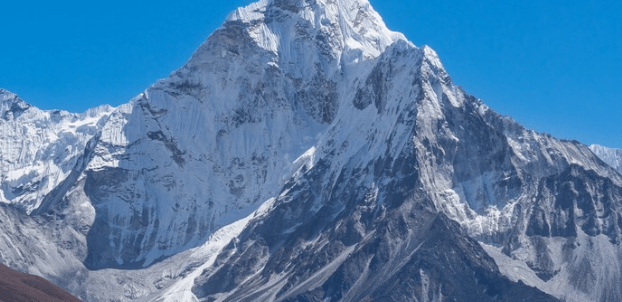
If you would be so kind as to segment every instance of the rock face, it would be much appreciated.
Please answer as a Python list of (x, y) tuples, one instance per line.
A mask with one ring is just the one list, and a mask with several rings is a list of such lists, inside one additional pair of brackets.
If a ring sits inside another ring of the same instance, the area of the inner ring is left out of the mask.
[[(1, 207), (0, 261), (14, 267), (44, 276), (87, 301), (464, 301), (621, 301), (622, 261), (622, 176), (578, 142), (560, 140), (525, 129), (511, 119), (499, 115), (454, 84), (431, 47), (416, 47), (399, 33), (390, 32), (366, 0), (264, 0), (237, 10), (199, 48), (185, 66), (118, 109), (102, 107), (88, 114), (52, 119), (53, 112), (40, 111), (2, 90), (2, 201), (11, 204)], [(37, 130), (24, 141), (19, 126)], [(37, 168), (24, 156), (47, 147), (54, 151), (31, 154)], [(50, 178), (45, 171), (65, 171)], [(31, 139), (38, 145), (26, 147)], [(48, 176), (47, 186), (39, 185)]]
[(47, 281), (39, 277), (21, 273), (12, 270), (1, 264), (0, 265), (0, 300), (4, 301), (19, 302), (41, 301), (58, 302), (62, 301), (67, 302), (78, 302), (81, 301)]

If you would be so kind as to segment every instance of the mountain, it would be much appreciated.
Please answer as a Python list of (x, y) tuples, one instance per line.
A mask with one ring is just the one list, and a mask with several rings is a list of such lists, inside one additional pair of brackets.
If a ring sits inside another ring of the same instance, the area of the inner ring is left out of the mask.
[(17, 272), (10, 269), (5, 266), (0, 264), (0, 300), (4, 301), (19, 302), (42, 301), (56, 302), (65, 301), (79, 302), (79, 300), (40, 277), (30, 275)]
[(609, 148), (603, 146), (597, 145), (591, 145), (590, 148), (592, 151), (606, 163), (611, 166), (615, 169), (622, 174), (622, 150)]
[(89, 110), (82, 114), (74, 114), (59, 110), (47, 111), (40, 110), (26, 103), (16, 95), (0, 88), (0, 160), (1, 164), (0, 169), (0, 202), (18, 205), (29, 213), (40, 207), (42, 200), (56, 187), (71, 174), (71, 170), (82, 157), (85, 147), (97, 132), (103, 127), (113, 110), (111, 106), (103, 106)]
[[(234, 11), (220, 28), (203, 43), (184, 66), (119, 108), (102, 107), (86, 115), (65, 114), (85, 127), (47, 118), (54, 112), (38, 111), (4, 90), (0, 134), (11, 153), (0, 160), (18, 167), (22, 150), (40, 150), (52, 145), (58, 151), (39, 155), (40, 164), (64, 170), (45, 187), (37, 184), (48, 173), (2, 171), (2, 195), (10, 197), (0, 209), (0, 262), (46, 278), (86, 301), (533, 301), (621, 301), (622, 261), (622, 176), (596, 156), (587, 146), (527, 130), (510, 118), (499, 115), (454, 84), (432, 48), (414, 46), (402, 34), (391, 32), (366, 0), (264, 0)], [(27, 149), (15, 129), (20, 126), (41, 134), (37, 146)], [(77, 140), (54, 139), (68, 133)]]

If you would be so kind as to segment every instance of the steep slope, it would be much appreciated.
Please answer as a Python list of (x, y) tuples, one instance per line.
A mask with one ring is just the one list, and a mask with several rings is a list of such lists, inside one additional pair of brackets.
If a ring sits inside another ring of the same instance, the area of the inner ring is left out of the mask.
[(609, 148), (603, 146), (595, 145), (591, 145), (590, 148), (593, 152), (605, 162), (622, 174), (622, 150)]
[(0, 300), (4, 301), (19, 302), (42, 301), (56, 302), (65, 301), (77, 302), (81, 301), (55, 286), (42, 278), (17, 272), (10, 269), (5, 266), (0, 264)]

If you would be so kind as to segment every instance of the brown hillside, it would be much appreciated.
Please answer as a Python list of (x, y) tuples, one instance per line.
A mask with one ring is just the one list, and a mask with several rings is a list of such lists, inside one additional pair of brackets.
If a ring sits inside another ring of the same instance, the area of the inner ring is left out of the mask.
[(40, 277), (26, 274), (15, 271), (0, 264), (0, 301), (5, 302), (58, 302), (63, 301), (76, 302), (80, 302), (80, 300), (72, 296), (60, 288)]

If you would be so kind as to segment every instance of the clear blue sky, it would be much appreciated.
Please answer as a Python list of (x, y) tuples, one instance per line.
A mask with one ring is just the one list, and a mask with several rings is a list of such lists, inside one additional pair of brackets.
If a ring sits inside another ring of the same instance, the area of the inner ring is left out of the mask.
[[(531, 129), (550, 133), (558, 137), (622, 148), (622, 1), (552, 0), (474, 0), (417, 1), (409, 0), (370, 0), (391, 29), (402, 32), (417, 45), (429, 44), (437, 51), (455, 82), (502, 114), (511, 116)], [(229, 11), (252, 1), (185, 1), (138, 0), (134, 1), (23, 1), (3, 2), (0, 26), (0, 86), (17, 93), (28, 102), (44, 109), (58, 108), (76, 112), (104, 103), (118, 105), (126, 102), (156, 80), (163, 77), (182, 65), (200, 43), (221, 24)]]

